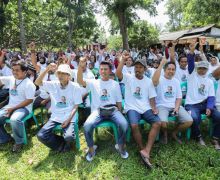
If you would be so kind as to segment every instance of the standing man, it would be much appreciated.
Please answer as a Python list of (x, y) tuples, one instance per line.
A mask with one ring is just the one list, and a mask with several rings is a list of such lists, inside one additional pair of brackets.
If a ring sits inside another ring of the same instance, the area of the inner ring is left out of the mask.
[[(151, 80), (144, 75), (145, 71), (147, 67), (146, 61), (143, 59), (135, 61), (134, 66), (134, 74), (122, 73), (123, 66), (129, 58), (129, 57), (125, 55), (121, 58), (120, 63), (117, 69), (116, 74), (118, 78), (121, 82), (125, 84), (125, 110), (127, 114), (128, 119), (131, 125), (132, 131), (134, 138), (140, 149), (140, 154), (146, 165), (151, 169), (152, 165), (149, 160), (150, 156), (150, 153), (156, 137), (160, 129), (161, 124), (158, 116), (157, 115), (157, 111), (155, 103), (156, 92)], [(138, 125), (138, 123), (142, 118), (146, 121), (152, 125), (151, 128), (146, 146), (143, 145), (142, 138)]]
[(105, 120), (110, 120), (114, 122), (118, 128), (118, 132), (119, 136), (117, 140), (116, 139), (117, 143), (115, 147), (119, 152), (122, 158), (128, 158), (128, 154), (125, 149), (125, 140), (128, 124), (121, 112), (122, 104), (121, 106), (122, 99), (119, 84), (115, 81), (110, 79), (111, 69), (111, 65), (109, 62), (103, 61), (100, 64), (100, 70), (101, 79), (95, 80), (83, 80), (83, 69), (86, 65), (86, 59), (81, 59), (79, 64), (77, 78), (78, 83), (89, 91), (90, 91), (92, 100), (91, 105), (91, 109), (92, 113), (91, 114), (86, 121), (84, 125), (84, 129), (86, 141), (89, 148), (88, 152), (86, 156), (87, 161), (92, 161), (96, 153), (96, 146), (93, 141), (93, 131), (96, 126), (101, 122)]

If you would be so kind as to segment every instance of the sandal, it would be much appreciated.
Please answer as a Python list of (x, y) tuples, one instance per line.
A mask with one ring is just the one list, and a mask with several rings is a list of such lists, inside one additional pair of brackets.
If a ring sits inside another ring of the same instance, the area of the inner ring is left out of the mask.
[(146, 157), (140, 152), (141, 157), (144, 163), (147, 167), (147, 168), (152, 169), (153, 167), (154, 166), (150, 163), (149, 158), (150, 157)]

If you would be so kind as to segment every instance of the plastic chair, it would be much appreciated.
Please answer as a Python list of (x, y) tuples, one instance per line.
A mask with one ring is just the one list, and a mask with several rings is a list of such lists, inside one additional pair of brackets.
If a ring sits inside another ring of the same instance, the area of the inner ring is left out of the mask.
[[(80, 143), (79, 134), (78, 119), (78, 111), (76, 114), (76, 120), (74, 124), (75, 139), (75, 146), (77, 149), (78, 151), (80, 148)], [(54, 127), (53, 130), (54, 133), (60, 133), (62, 135), (63, 134), (63, 130), (61, 126), (62, 125), (58, 125)]]
[[(32, 118), (33, 118), (35, 123), (37, 126), (38, 129), (39, 127), (39, 125), (35, 115), (34, 116), (34, 111), (32, 111), (32, 112), (27, 115), (27, 116), (22, 119), (22, 121), (24, 128), (23, 127), (24, 131), (23, 129), (24, 140), (24, 144), (27, 144), (28, 140), (27, 139), (26, 127), (25, 126), (26, 121)], [(10, 119), (6, 119), (6, 123), (10, 123), (11, 122)]]

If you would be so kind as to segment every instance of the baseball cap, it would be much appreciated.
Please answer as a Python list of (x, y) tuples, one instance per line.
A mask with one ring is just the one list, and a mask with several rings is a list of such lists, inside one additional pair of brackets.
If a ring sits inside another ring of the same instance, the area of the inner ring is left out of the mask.
[(134, 65), (138, 63), (142, 64), (146, 69), (147, 65), (146, 60), (142, 59), (137, 59), (134, 63)]
[(209, 63), (206, 61), (201, 61), (197, 63), (197, 68), (204, 68), (208, 69), (209, 67)]

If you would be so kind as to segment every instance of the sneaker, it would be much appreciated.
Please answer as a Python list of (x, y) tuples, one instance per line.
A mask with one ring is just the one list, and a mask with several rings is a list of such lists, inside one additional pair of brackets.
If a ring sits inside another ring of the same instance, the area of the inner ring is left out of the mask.
[(121, 158), (126, 159), (130, 156), (129, 155), (127, 151), (125, 150), (120, 150), (118, 144), (115, 144), (115, 149), (120, 153), (121, 157)]
[(94, 152), (92, 153), (90, 153), (88, 148), (86, 151), (88, 153), (86, 155), (86, 159), (89, 163), (90, 162), (94, 159), (94, 157), (96, 154), (97, 145), (95, 145), (93, 146)]
[(197, 139), (198, 143), (202, 146), (206, 146), (206, 145), (202, 137), (200, 137)]
[(12, 150), (12, 152), (17, 153), (21, 151), (23, 147), (23, 144), (14, 144)]
[(212, 141), (211, 141), (214, 146), (216, 150), (220, 150), (220, 146), (218, 140), (213, 138)]

